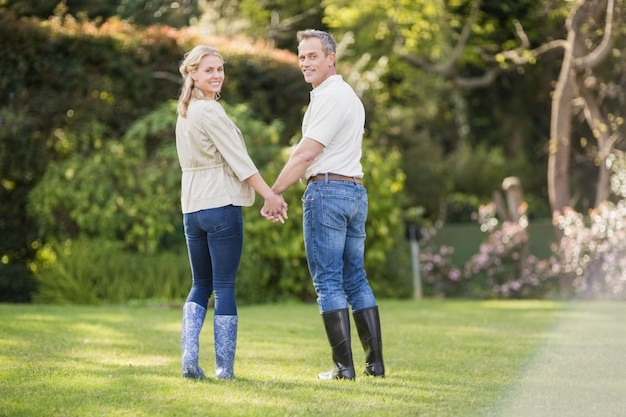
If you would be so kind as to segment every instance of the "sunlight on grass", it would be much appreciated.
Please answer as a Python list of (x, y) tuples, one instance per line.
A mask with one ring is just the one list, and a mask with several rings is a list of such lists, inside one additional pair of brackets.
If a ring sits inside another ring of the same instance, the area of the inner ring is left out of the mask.
[(559, 417), (565, 415), (570, 417), (604, 416), (602, 417), (622, 416), (626, 407), (626, 378), (626, 362), (624, 355), (626, 348), (626, 332), (624, 332), (624, 322), (626, 318), (626, 307), (623, 303), (603, 302), (582, 302), (568, 305), (566, 309), (558, 314), (552, 330), (542, 343), (521, 373), (521, 378), (512, 384), (492, 415), (509, 417), (526, 416)]
[(548, 343), (565, 341), (552, 332), (569, 313), (576, 317), (587, 312), (563, 308), (561, 303), (544, 302), (489, 301), (485, 302), (424, 300), (418, 301), (381, 301), (381, 315), (387, 372), (386, 379), (362, 378), (363, 356), (355, 329), (352, 325), (353, 347), (358, 376), (356, 381), (321, 381), (316, 378), (318, 372), (331, 369), (331, 358), (320, 315), (315, 305), (294, 304), (241, 307), (235, 380), (221, 381), (213, 377), (212, 321), (207, 319), (201, 338), (201, 365), (210, 377), (202, 381), (185, 380), (180, 375), (180, 308), (152, 307), (0, 306), (0, 393), (0, 415), (21, 416), (315, 416), (409, 415), (432, 416), (487, 416), (503, 409), (502, 400), (518, 394), (513, 389), (532, 366), (526, 367)]

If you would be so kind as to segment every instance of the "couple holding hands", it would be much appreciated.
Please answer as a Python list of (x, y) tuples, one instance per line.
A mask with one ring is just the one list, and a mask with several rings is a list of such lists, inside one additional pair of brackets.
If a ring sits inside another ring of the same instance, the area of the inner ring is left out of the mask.
[(311, 85), (310, 101), (302, 122), (302, 138), (285, 165), (272, 187), (266, 183), (248, 154), (242, 133), (229, 118), (218, 101), (224, 78), (224, 60), (217, 50), (207, 46), (197, 46), (186, 54), (180, 67), (183, 83), (177, 109), (176, 144), (182, 173), (181, 196), (184, 230), (192, 274), (192, 286), (183, 307), (181, 342), (182, 346), (182, 373), (184, 377), (196, 379), (206, 377), (199, 363), (199, 336), (205, 320), (210, 296), (214, 294), (214, 314), (215, 376), (220, 379), (233, 379), (238, 321), (235, 293), (236, 275), (242, 250), (243, 232), (242, 206), (253, 206), (256, 191), (266, 200), (260, 214), (270, 221), (285, 223), (288, 207), (282, 194), (299, 180), (307, 185), (303, 196), (303, 230), (307, 261), (332, 354), (333, 368), (317, 376), (322, 379), (355, 379), (350, 334), (350, 307), (365, 355), (365, 376), (385, 377), (381, 331), (377, 303), (367, 279), (364, 264), (365, 226), (368, 208), (367, 189), (363, 186), (361, 159), (365, 112), (361, 101), (353, 90), (335, 70), (336, 44), (330, 33), (309, 29), (298, 32), (298, 59), (305, 81)]

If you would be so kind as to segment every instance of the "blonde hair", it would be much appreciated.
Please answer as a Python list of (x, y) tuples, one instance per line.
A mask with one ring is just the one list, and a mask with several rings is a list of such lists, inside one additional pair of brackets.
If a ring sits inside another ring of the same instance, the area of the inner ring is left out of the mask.
[(192, 99), (203, 99), (203, 92), (198, 88), (194, 86), (194, 82), (191, 76), (191, 72), (197, 69), (202, 59), (206, 56), (217, 56), (224, 62), (223, 58), (217, 50), (209, 46), (202, 45), (198, 45), (184, 55), (184, 58), (180, 65), (179, 70), (183, 78), (183, 85), (178, 100), (178, 104), (177, 111), (182, 117), (186, 117), (189, 104)]

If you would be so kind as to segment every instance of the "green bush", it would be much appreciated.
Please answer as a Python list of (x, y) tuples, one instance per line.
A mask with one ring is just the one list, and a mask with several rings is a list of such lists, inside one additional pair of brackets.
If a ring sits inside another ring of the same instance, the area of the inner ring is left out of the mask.
[(79, 240), (46, 244), (38, 253), (37, 258), (31, 266), (39, 286), (34, 301), (48, 303), (77, 304), (122, 303), (138, 300), (180, 300), (185, 297), (191, 282), (187, 257), (183, 252), (163, 252), (152, 255), (133, 253), (124, 249), (122, 243), (103, 239)]
[[(184, 246), (179, 200), (180, 192), (180, 171), (171, 135), (176, 121), (175, 102), (171, 101), (135, 123), (119, 141), (109, 140), (88, 158), (75, 157), (50, 167), (32, 194), (29, 209), (32, 217), (38, 220), (42, 235), (52, 241), (59, 238), (80, 242), (87, 240), (114, 242), (121, 255), (111, 257), (111, 263), (122, 256), (154, 256)], [(249, 303), (291, 298), (312, 301), (314, 295), (308, 274), (301, 228), (302, 209), (300, 198), (304, 187), (296, 185), (284, 195), (290, 206), (289, 219), (285, 225), (271, 223), (261, 217), (259, 211), (263, 201), (258, 197), (254, 207), (245, 209), (245, 238), (239, 276), (238, 292), (240, 301)], [(367, 228), (366, 266), (373, 287), (383, 296), (406, 295), (405, 277), (392, 267), (400, 255), (396, 251), (397, 241), (402, 238), (404, 227), (401, 214), (404, 175), (400, 169), (400, 154), (366, 146), (363, 161), (370, 201), (370, 210)], [(264, 166), (258, 163), (262, 174), (271, 185), (288, 157), (290, 148), (281, 149), (279, 138), (282, 126), (278, 123), (268, 124), (255, 120), (249, 108), (243, 105), (233, 106), (224, 103), (227, 112), (236, 122), (246, 137), (250, 153), (255, 161), (268, 163)], [(77, 285), (67, 287), (70, 292), (91, 284), (88, 272), (68, 272), (66, 281), (76, 274)], [(98, 256), (87, 252), (82, 253), (88, 266), (90, 256)], [(187, 271), (188, 278), (180, 292), (188, 290), (190, 279)], [(38, 297), (39, 300), (53, 300), (53, 297)], [(94, 260), (94, 266), (107, 260)], [(117, 267), (113, 265), (102, 269), (111, 270)], [(109, 302), (120, 301), (106, 297)], [(98, 298), (84, 302), (102, 301)]]
[(61, 239), (85, 237), (120, 241), (129, 249), (144, 253), (154, 253), (161, 249), (167, 236), (179, 230), (179, 222), (174, 221), (179, 205), (177, 198), (180, 181), (180, 171), (175, 151), (171, 143), (156, 149), (149, 156), (146, 146), (165, 132), (170, 132), (175, 121), (175, 103), (168, 103), (153, 113), (138, 121), (121, 140), (103, 140), (102, 147), (87, 157), (76, 155), (63, 162), (49, 166), (43, 178), (31, 193), (29, 211), (38, 222), (41, 236), (45, 239)]
[[(99, 238), (122, 241), (127, 249), (143, 253), (155, 253), (176, 244), (182, 230), (179, 198), (180, 194), (180, 169), (172, 135), (176, 121), (176, 101), (169, 101), (153, 112), (137, 121), (118, 142), (112, 139), (103, 141), (102, 147), (87, 157), (77, 155), (63, 162), (50, 166), (44, 177), (30, 194), (29, 211), (39, 225), (40, 235), (47, 239)], [(269, 159), (271, 150), (279, 151), (278, 140), (280, 124), (269, 125), (253, 120), (249, 110), (245, 105), (234, 107), (224, 104), (228, 112), (235, 119), (252, 143), (249, 147), (264, 159)]]
[(480, 205), (484, 203), (476, 196), (458, 192), (450, 194), (445, 200), (445, 213), (444, 220), (448, 223), (469, 223), (475, 221), (475, 216)]
[[(179, 251), (156, 250), (150, 253), (140, 253), (128, 249), (121, 240), (116, 241), (102, 238), (80, 239), (45, 245), (38, 253), (37, 261), (32, 265), (39, 287), (34, 301), (42, 302), (90, 304), (124, 302), (150, 299), (179, 300), (185, 297), (192, 280), (182, 232), (170, 237)], [(285, 224), (274, 224), (262, 218), (258, 212), (263, 202), (259, 200), (254, 207), (245, 209), (245, 234), (244, 247), (238, 275), (237, 292), (238, 301), (243, 304), (258, 303), (287, 299), (311, 301), (315, 298), (307, 267), (301, 227), (302, 210), (300, 198), (303, 188), (295, 186), (284, 195), (290, 206), (290, 217)], [(370, 199), (370, 214), (367, 227), (366, 269), (374, 290), (379, 297), (407, 297), (411, 290), (407, 276), (397, 272), (402, 271), (397, 262), (403, 255), (397, 244), (403, 233), (400, 210), (403, 175), (397, 168), (399, 155), (393, 152), (386, 154), (371, 149), (366, 156), (367, 185)], [(283, 161), (278, 161), (267, 171), (272, 178)], [(389, 164), (367, 167), (368, 163), (379, 162), (385, 159)]]
[(32, 295), (36, 289), (36, 283), (30, 272), (25, 264), (12, 264), (6, 265), (0, 262), (0, 302), (30, 302)]
[[(159, 192), (159, 181), (175, 181), (175, 169), (171, 170), (174, 154), (153, 141), (172, 141), (172, 131), (141, 138), (146, 150), (135, 147), (131, 137), (125, 144), (121, 155), (120, 140), (138, 120), (177, 96), (180, 89), (178, 67), (184, 53), (199, 42), (210, 42), (222, 52), (227, 61), (228, 81), (223, 94), (233, 102), (248, 102), (250, 111), (270, 124), (279, 119), (284, 127), (277, 139), (285, 145), (299, 125), (299, 110), (308, 101), (308, 92), (292, 54), (261, 45), (219, 38), (205, 39), (189, 31), (157, 26), (142, 29), (115, 19), (97, 22), (82, 21), (69, 16), (56, 16), (46, 20), (18, 17), (8, 10), (0, 14), (0, 34), (4, 47), (0, 68), (0, 124), (0, 207), (0, 257), (4, 265), (24, 268), (33, 255), (32, 247), (43, 237), (37, 231), (40, 220), (46, 225), (46, 237), (61, 240), (68, 236), (76, 237), (81, 229), (95, 230), (90, 236), (100, 236), (98, 229), (120, 227), (122, 235), (134, 236), (133, 245), (149, 251), (156, 242), (161, 245), (160, 237), (176, 231), (146, 205), (154, 202), (150, 193)], [(77, 186), (81, 194), (59, 201), (60, 194), (47, 196), (49, 205), (67, 206), (58, 212), (49, 212), (46, 219), (31, 218), (25, 208), (30, 193), (45, 175), (47, 181), (56, 177), (56, 186)], [(127, 186), (145, 205), (128, 206), (122, 190)], [(100, 219), (84, 218), (80, 210), (95, 205), (101, 206)], [(90, 199), (83, 199), (88, 186), (79, 175), (86, 175), (97, 180), (94, 186), (100, 192), (89, 192)], [(133, 183), (135, 175), (148, 175), (152, 179)], [(137, 221), (137, 215), (147, 213), (152, 220)], [(83, 160), (98, 163), (92, 168), (84, 167)], [(112, 198), (103, 193), (104, 189), (113, 189)], [(74, 176), (73, 184), (61, 179)], [(141, 188), (142, 184), (153, 184), (154, 188)], [(119, 176), (108, 174), (111, 166)], [(111, 218), (119, 212), (124, 212), (117, 220)], [(141, 158), (141, 152), (146, 152), (147, 160)], [(140, 240), (147, 233), (149, 240)], [(127, 155), (130, 161), (120, 161)], [(14, 288), (31, 288), (26, 285)], [(29, 294), (17, 295), (28, 298)]]
[(461, 144), (449, 158), (448, 164), (455, 186), (455, 191), (471, 195), (475, 195), (481, 198), (491, 198), (491, 195), (494, 190), (500, 190), (503, 178), (513, 174), (507, 171), (507, 162), (502, 149), (496, 147), (487, 149), (486, 145), (479, 145), (475, 147), (465, 144)]
[[(246, 300), (252, 302), (264, 302), (296, 297), (301, 300), (312, 301), (315, 297), (307, 266), (302, 233), (302, 207), (301, 198), (305, 186), (296, 184), (283, 195), (289, 205), (289, 218), (284, 225), (268, 222), (257, 213), (263, 202), (258, 200), (254, 209), (246, 213), (245, 228), (246, 237), (240, 270), (238, 293)], [(369, 213), (366, 229), (367, 234), (365, 258), (365, 265), (370, 282), (377, 295), (383, 297), (408, 296), (410, 280), (397, 262), (404, 256), (397, 243), (403, 240), (404, 228), (401, 212), (404, 199), (403, 189), (404, 175), (400, 168), (400, 154), (395, 151), (386, 151), (365, 146), (363, 162), (365, 174), (365, 184), (368, 190), (369, 202)], [(284, 149), (282, 158), (269, 164), (263, 171), (265, 177), (273, 180), (278, 174), (289, 154), (289, 149)]]

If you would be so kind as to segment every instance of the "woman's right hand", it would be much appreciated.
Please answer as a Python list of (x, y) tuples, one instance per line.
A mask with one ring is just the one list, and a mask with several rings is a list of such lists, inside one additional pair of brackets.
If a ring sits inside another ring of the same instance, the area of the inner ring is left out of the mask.
[(260, 212), (263, 217), (275, 223), (275, 222), (280, 221), (283, 225), (288, 217), (287, 213), (288, 209), (288, 206), (284, 199), (282, 195), (274, 194), (272, 197), (265, 199), (265, 203)]

